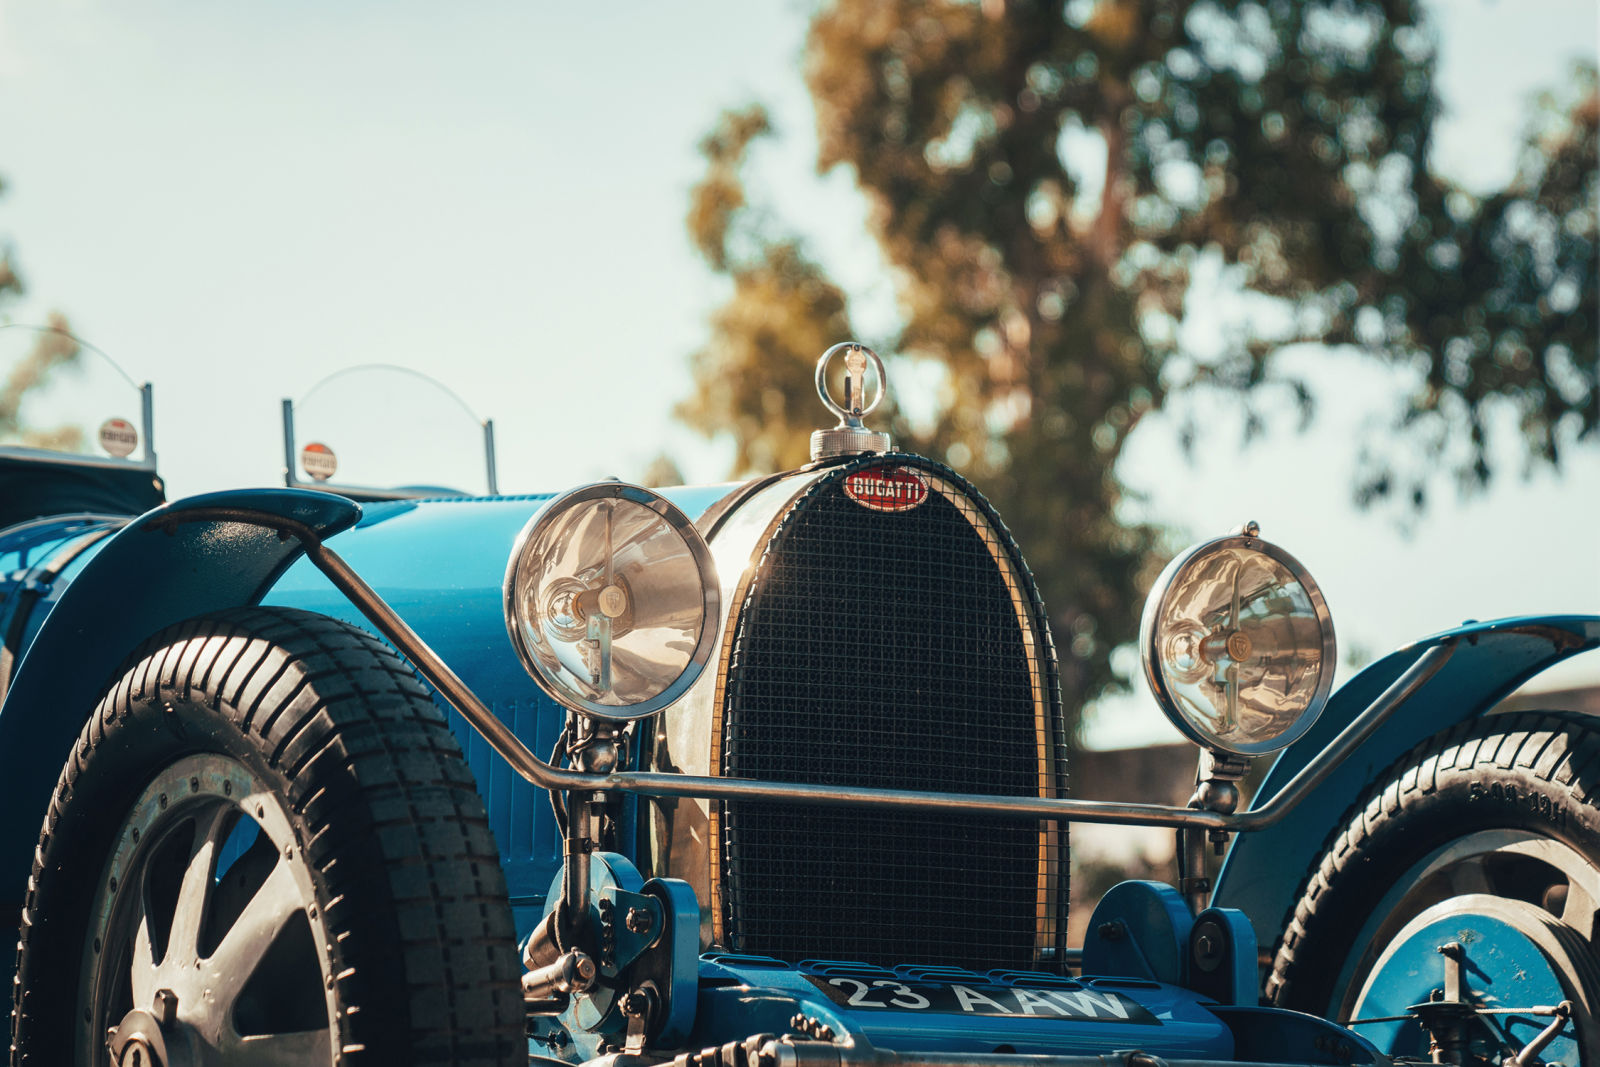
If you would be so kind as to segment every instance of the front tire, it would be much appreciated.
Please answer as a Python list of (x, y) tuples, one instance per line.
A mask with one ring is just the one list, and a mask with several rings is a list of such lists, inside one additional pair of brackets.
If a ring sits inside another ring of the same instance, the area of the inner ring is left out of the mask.
[(481, 800), (440, 711), (400, 660), (368, 634), (321, 616), (288, 610), (242, 609), (177, 625), (147, 642), (89, 719), (57, 785), (39, 842), (25, 906), (13, 1008), (13, 1061), (18, 1064), (507, 1064), (526, 1057), (522, 1005), (504, 880)]
[(1600, 1063), (1600, 1036), (1593, 1017), (1600, 1005), (1600, 970), (1594, 963), (1600, 943), (1600, 719), (1574, 714), (1516, 713), (1470, 720), (1421, 743), (1386, 771), (1349, 813), (1307, 878), (1276, 954), (1265, 992), (1270, 1003), (1343, 1021), (1352, 1019), (1358, 999), (1386, 964), (1385, 952), (1429, 918), (1491, 913), (1515, 927), (1529, 942), (1548, 938), (1544, 961), (1579, 1011), (1572, 1032), (1587, 1064)]

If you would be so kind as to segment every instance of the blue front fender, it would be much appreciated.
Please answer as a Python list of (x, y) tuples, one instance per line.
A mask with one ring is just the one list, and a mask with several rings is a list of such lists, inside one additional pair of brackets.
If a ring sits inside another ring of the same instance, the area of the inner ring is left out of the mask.
[(1254, 806), (1261, 807), (1428, 649), (1455, 639), (1459, 646), (1443, 667), (1346, 760), (1281, 821), (1265, 829), (1238, 835), (1219, 875), (1213, 899), (1214, 905), (1240, 909), (1251, 917), (1260, 946), (1275, 946), (1304, 879), (1355, 800), (1392, 764), (1417, 743), (1464, 720), (1480, 716), (1527, 679), (1566, 658), (1600, 645), (1600, 616), (1538, 616), (1469, 624), (1432, 636), (1393, 653), (1364, 669), (1336, 692), (1311, 731), (1280, 756), (1260, 788)]
[(0, 781), (5, 782), (9, 815), (0, 826), (0, 907), (20, 907), (33, 851), (52, 791), (79, 732), (119, 666), (141, 641), (168, 625), (208, 612), (256, 603), (303, 550), (299, 541), (267, 528), (217, 517), (217, 508), (265, 511), (308, 527), (321, 538), (351, 527), (361, 516), (360, 506), (342, 497), (307, 490), (261, 489), (205, 494), (166, 505), (138, 517), (105, 543), (63, 594), (27, 649), (0, 712)]

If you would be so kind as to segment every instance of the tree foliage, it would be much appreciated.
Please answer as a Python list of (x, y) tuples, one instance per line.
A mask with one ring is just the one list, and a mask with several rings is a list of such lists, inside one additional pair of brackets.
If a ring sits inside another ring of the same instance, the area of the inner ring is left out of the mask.
[(708, 162), (706, 177), (693, 190), (688, 221), (691, 237), (708, 264), (731, 279), (734, 295), (713, 315), (711, 344), (692, 358), (697, 393), (678, 409), (689, 424), (710, 430), (732, 430), (737, 446), (736, 471), (746, 473), (794, 468), (809, 460), (809, 433), (815, 428), (818, 408), (813, 391), (813, 365), (823, 350), (851, 333), (843, 294), (794, 238), (773, 235), (747, 204), (741, 171), (750, 146), (772, 129), (764, 109), (752, 107), (725, 115), (700, 147)]
[[(20, 411), (26, 393), (44, 382), (56, 368), (75, 361), (81, 348), (72, 337), (65, 316), (51, 312), (46, 329), (34, 333), (22, 358), (11, 364), (0, 363), (0, 441), (14, 440), (35, 447), (75, 451), (82, 444), (82, 431), (75, 427), (44, 429), (23, 426)], [(0, 310), (24, 292), (24, 285), (14, 266), (13, 254), (9, 244), (0, 244)], [(0, 193), (4, 192), (4, 183), (0, 181)]]
[[(1479, 482), (1491, 476), (1485, 424), (1497, 403), (1516, 407), (1530, 458), (1557, 463), (1564, 434), (1591, 435), (1597, 427), (1595, 89), (1592, 73), (1579, 78), (1575, 107), (1546, 109), (1512, 186), (1477, 200), (1427, 170), (1434, 119), (1433, 39), (1414, 0), (981, 0), (834, 0), (815, 15), (806, 44), (806, 76), (817, 114), (820, 171), (847, 166), (870, 204), (872, 233), (894, 272), (903, 329), (881, 346), (940, 369), (944, 387), (934, 419), (894, 426), (902, 443), (948, 460), (983, 485), (1029, 551), (1056, 624), (1069, 703), (1110, 683), (1109, 649), (1132, 636), (1159, 532), (1118, 523), (1115, 464), (1138, 419), (1177, 392), (1206, 385), (1236, 391), (1245, 406), (1266, 404), (1274, 349), (1300, 340), (1354, 345), (1422, 372), (1395, 430), (1408, 447), (1369, 455), (1360, 493), (1421, 495), (1427, 472), (1398, 469), (1386, 456), (1418, 455), (1424, 469), (1465, 444), (1462, 477)], [(795, 465), (817, 420), (809, 380), (816, 355), (850, 333), (845, 298), (796, 239), (750, 203), (741, 174), (750, 145), (769, 130), (765, 114), (757, 108), (726, 114), (704, 144), (708, 174), (693, 194), (689, 228), (708, 264), (731, 279), (734, 292), (714, 317), (710, 344), (694, 358), (697, 391), (680, 414), (707, 433), (733, 429), (740, 472)], [(1275, 314), (1227, 332), (1211, 352), (1187, 348), (1180, 325), (1215, 311), (1198, 305), (1196, 278), (1206, 271), (1225, 280), (1234, 303), (1269, 306)], [(1305, 384), (1277, 377), (1308, 408)]]

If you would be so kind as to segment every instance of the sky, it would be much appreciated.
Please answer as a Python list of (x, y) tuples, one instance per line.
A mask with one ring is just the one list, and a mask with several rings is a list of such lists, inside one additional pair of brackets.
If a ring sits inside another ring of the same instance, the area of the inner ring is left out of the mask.
[[(694, 256), (683, 225), (689, 189), (701, 172), (695, 145), (721, 109), (759, 98), (771, 107), (782, 137), (757, 155), (755, 183), (849, 291), (860, 328), (887, 333), (894, 317), (890, 277), (864, 229), (865, 210), (846, 173), (815, 175), (812, 119), (798, 64), (809, 6), (796, 3), (564, 4), (518, 2), (201, 4), (193, 0), (0, 0), (0, 238), (10, 242), (30, 292), (8, 310), (11, 322), (39, 322), (54, 308), (136, 379), (154, 382), (160, 464), (172, 495), (281, 480), (280, 398), (302, 398), (301, 439), (336, 440), (343, 471), (480, 486), (477, 427), (450, 398), (425, 407), (412, 376), (324, 377), (355, 364), (392, 363), (443, 381), (465, 407), (495, 422), (501, 490), (556, 490), (608, 475), (637, 478), (657, 453), (670, 453), (692, 483), (723, 480), (732, 456), (727, 440), (706, 442), (674, 420), (671, 407), (691, 390), (688, 362), (725, 290)], [(1196, 540), (1253, 519), (1308, 567), (1328, 596), (1344, 650), (1373, 655), (1469, 618), (1544, 611), (1600, 611), (1600, 442), (1572, 451), (1562, 473), (1503, 478), (1486, 494), (1460, 501), (1447, 484), (1421, 517), (1353, 508), (1351, 438), (1390, 409), (1387, 373), (1340, 357), (1289, 354), (1329, 387), (1312, 429), (1299, 435), (1286, 417), (1266, 438), (1240, 448), (1236, 413), (1225, 405), (1200, 411), (1210, 429), (1194, 457), (1180, 454), (1170, 418), (1148, 418), (1134, 434), (1120, 472), (1136, 495), (1127, 517), (1164, 522)], [(1437, 168), (1480, 192), (1504, 184), (1531, 96), (1561, 81), (1573, 56), (1596, 56), (1600, 26), (1595, 0), (1456, 0), (1434, 6), (1441, 39)], [(1090, 742), (1106, 746), (1173, 737), (1138, 682), (1133, 696), (1103, 702), (1090, 719)], [(385, 427), (367, 430), (356, 402), (376, 397)], [(1561, 678), (1600, 682), (1600, 665), (1580, 662)], [(455, 413), (442, 445), (430, 410)]]

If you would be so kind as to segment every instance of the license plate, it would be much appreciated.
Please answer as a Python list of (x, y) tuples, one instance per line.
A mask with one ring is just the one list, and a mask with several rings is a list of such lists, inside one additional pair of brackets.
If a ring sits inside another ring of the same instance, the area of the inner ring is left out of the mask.
[(864, 977), (809, 975), (805, 976), (839, 1006), (855, 1009), (1066, 1019), (1076, 1021), (1160, 1025), (1148, 1011), (1132, 999), (1111, 990), (1030, 988), (984, 984), (941, 983)]

